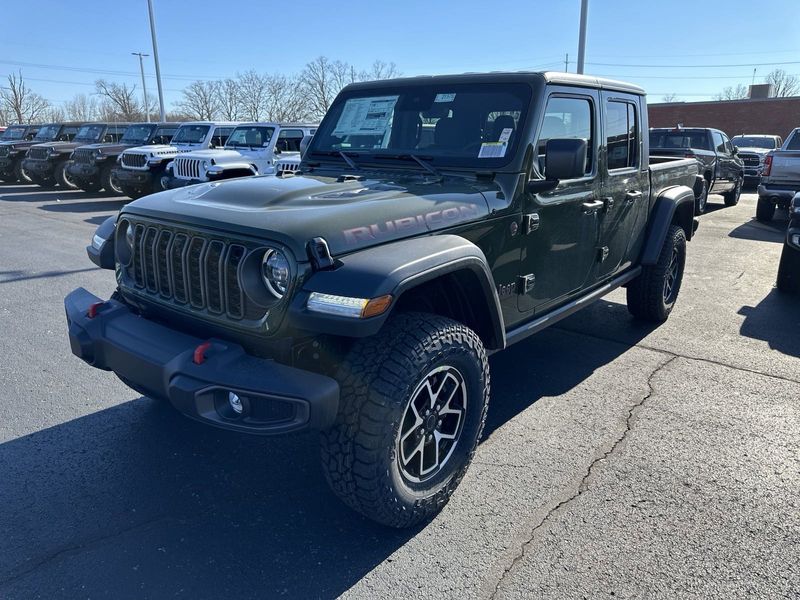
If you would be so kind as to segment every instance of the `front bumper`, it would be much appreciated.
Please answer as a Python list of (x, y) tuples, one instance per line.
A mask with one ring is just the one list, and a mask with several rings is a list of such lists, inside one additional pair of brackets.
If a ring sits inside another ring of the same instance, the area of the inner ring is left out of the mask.
[(9, 155), (0, 157), (0, 174), (5, 175), (13, 175), (14, 171), (14, 158)]
[(163, 176), (161, 179), (162, 188), (166, 190), (174, 189), (207, 182), (199, 179), (183, 179), (172, 176)]
[[(338, 410), (339, 385), (330, 377), (249, 355), (239, 345), (217, 339), (206, 340), (188, 335), (134, 314), (126, 304), (112, 299), (104, 302), (84, 289), (79, 287), (64, 298), (71, 350), (75, 355), (96, 368), (112, 371), (140, 393), (169, 400), (174, 407), (187, 416), (214, 426), (246, 433), (268, 435), (308, 429), (324, 429), (333, 424)], [(242, 403), (242, 414), (235, 413), (228, 400), (230, 391), (238, 395)]]
[(28, 173), (41, 178), (51, 178), (54, 176), (55, 164), (49, 160), (39, 160), (25, 159), (23, 162), (23, 167)]
[(150, 170), (132, 170), (119, 167), (115, 167), (112, 171), (112, 176), (118, 181), (120, 185), (142, 190), (147, 190), (153, 185), (156, 175)]
[(748, 179), (760, 179), (762, 172), (762, 167), (761, 166), (757, 167), (744, 167), (744, 177)]
[(85, 181), (95, 181), (99, 179), (100, 175), (100, 167), (96, 164), (77, 163), (71, 162), (67, 167), (67, 172), (74, 178)]

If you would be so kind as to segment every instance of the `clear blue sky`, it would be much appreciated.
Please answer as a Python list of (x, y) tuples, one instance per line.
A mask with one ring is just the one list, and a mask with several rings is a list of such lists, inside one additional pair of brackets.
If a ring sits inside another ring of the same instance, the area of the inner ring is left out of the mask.
[[(564, 70), (564, 54), (570, 53), (569, 70), (575, 71), (580, 0), (406, 0), (402, 2), (306, 0), (301, 2), (265, 0), (154, 0), (167, 107), (180, 97), (179, 90), (193, 79), (225, 77), (250, 68), (265, 72), (299, 73), (305, 63), (321, 54), (365, 68), (375, 59), (395, 62), (404, 75), (500, 70)], [(800, 0), (772, 0), (761, 4), (745, 0), (590, 0), (586, 72), (635, 82), (647, 89), (652, 103), (670, 92), (687, 101), (708, 99), (724, 87), (751, 83), (756, 62), (756, 81), (776, 66), (800, 75)], [(138, 60), (130, 51), (152, 53), (145, 0), (9, 0), (3, 3), (3, 26), (0, 38), (0, 78), (20, 68), (33, 89), (58, 104), (80, 92), (91, 93), (97, 77), (139, 85)], [(155, 93), (154, 68), (150, 57), (146, 66), (149, 93)], [(685, 65), (716, 65), (695, 69)]]

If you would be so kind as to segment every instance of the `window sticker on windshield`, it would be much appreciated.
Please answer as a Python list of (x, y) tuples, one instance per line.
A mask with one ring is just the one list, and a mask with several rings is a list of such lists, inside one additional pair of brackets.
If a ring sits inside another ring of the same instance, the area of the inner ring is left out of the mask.
[(451, 102), (456, 98), (456, 93), (438, 93), (435, 98), (434, 103), (444, 103)]
[(479, 151), (478, 158), (499, 158), (504, 157), (507, 146), (507, 142), (485, 142), (482, 143)]
[(393, 115), (395, 105), (399, 96), (386, 96), (385, 97), (353, 98), (347, 100), (332, 135), (339, 137), (350, 135), (384, 135), (388, 129)]
[(501, 133), (498, 140), (500, 142), (507, 143), (509, 140), (514, 129), (510, 128), (504, 128)]

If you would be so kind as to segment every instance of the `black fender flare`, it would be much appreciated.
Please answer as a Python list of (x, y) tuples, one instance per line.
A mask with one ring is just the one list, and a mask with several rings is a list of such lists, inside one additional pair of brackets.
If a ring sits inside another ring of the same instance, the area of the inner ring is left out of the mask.
[(694, 217), (695, 194), (693, 190), (686, 186), (674, 186), (661, 192), (657, 198), (651, 211), (646, 237), (641, 256), (640, 265), (654, 265), (657, 261), (670, 226), (676, 223), (684, 229), (687, 240), (691, 240), (696, 228), (696, 221)]
[(89, 258), (94, 264), (102, 269), (115, 270), (115, 232), (117, 216), (116, 215), (107, 218), (98, 226), (93, 236), (92, 243), (86, 247), (87, 254)]
[[(484, 342), (489, 349), (502, 349), (505, 345), (505, 331), (499, 299), (492, 275), (485, 256), (481, 249), (471, 242), (459, 235), (445, 234), (404, 240), (366, 249), (344, 256), (336, 261), (337, 265), (334, 269), (317, 271), (308, 278), (293, 300), (288, 315), (291, 326), (302, 330), (347, 337), (365, 337), (376, 334), (393, 311), (400, 297), (406, 292), (446, 274), (467, 271), (476, 277), (482, 293), (479, 298), (471, 298), (469, 302), (482, 302), (489, 320)], [(389, 309), (379, 316), (363, 319), (357, 319), (312, 312), (306, 309), (307, 300), (312, 292), (359, 298), (376, 298), (389, 294), (393, 297)]]

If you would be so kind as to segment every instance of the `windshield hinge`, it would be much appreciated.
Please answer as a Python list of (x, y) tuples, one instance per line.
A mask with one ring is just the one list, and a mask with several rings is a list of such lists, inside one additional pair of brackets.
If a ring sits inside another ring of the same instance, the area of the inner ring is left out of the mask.
[(495, 178), (496, 173), (492, 171), (476, 171), (474, 176), (478, 179), (488, 179), (490, 180)]

